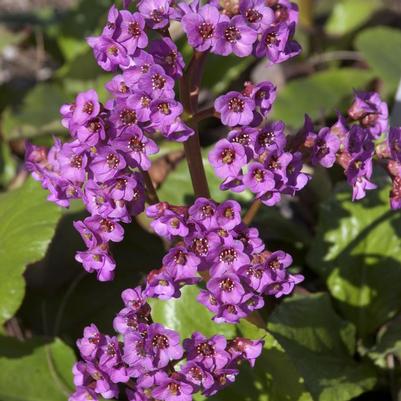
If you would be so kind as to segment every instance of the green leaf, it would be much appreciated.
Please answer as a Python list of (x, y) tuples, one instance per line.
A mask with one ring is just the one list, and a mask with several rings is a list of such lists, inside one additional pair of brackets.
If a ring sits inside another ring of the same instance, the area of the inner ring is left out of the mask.
[(181, 290), (182, 294), (180, 298), (167, 301), (155, 299), (150, 301), (152, 309), (152, 314), (153, 320), (179, 332), (182, 338), (187, 338), (191, 336), (194, 331), (198, 331), (202, 333), (206, 336), (211, 336), (217, 334), (222, 334), (229, 338), (235, 336), (235, 326), (227, 324), (216, 324), (211, 319), (213, 315), (201, 304), (195, 301), (200, 289), (195, 286), (185, 286)]
[(56, 135), (65, 132), (60, 122), (60, 116), (59, 112), (60, 106), (66, 102), (65, 94), (61, 88), (55, 84), (44, 83), (37, 85), (27, 94), (18, 110), (7, 108), (4, 112), (2, 122), (2, 129), (5, 139), (9, 140), (19, 138), (27, 138), (45, 134), (52, 134)]
[[(169, 174), (158, 191), (159, 198), (167, 202), (178, 205), (192, 203), (194, 199), (193, 193), (193, 189), (186, 159), (181, 161), (177, 166), (176, 169)], [(202, 157), (211, 195), (211, 198), (220, 203), (230, 197), (241, 201), (249, 201), (252, 197), (251, 193), (246, 192), (235, 194), (228, 191), (221, 191), (219, 188), (221, 181), (215, 174), (213, 169), (208, 159), (208, 153), (211, 148), (207, 148), (202, 151)]]
[(60, 214), (59, 208), (45, 200), (46, 194), (37, 182), (30, 179), (21, 188), (0, 195), (0, 258), (1, 262), (0, 269), (0, 324), (12, 317), (20, 305), (24, 296), (25, 286), (23, 275), (26, 266), (41, 259), (45, 254), (56, 227)]
[(74, 260), (76, 252), (85, 248), (80, 236), (72, 226), (72, 222), (85, 218), (87, 213), (77, 211), (64, 215), (47, 253), (45, 260), (34, 268), (28, 270), (30, 280), (37, 283), (35, 292), (29, 291), (19, 312), (23, 320), (38, 333), (57, 336), (61, 337), (69, 343), (73, 344), (77, 338), (82, 336), (83, 328), (91, 323), (96, 324), (103, 333), (114, 333), (112, 325), (116, 313), (123, 308), (121, 293), (125, 288), (132, 288), (143, 283), (144, 276), (152, 269), (160, 267), (162, 257), (165, 252), (160, 238), (146, 232), (134, 222), (124, 226), (125, 233), (123, 242), (113, 245), (111, 252), (117, 263), (115, 279), (111, 282), (101, 282), (97, 281), (95, 274), (87, 274), (79, 263)]
[(375, 11), (376, 11), (383, 6), (379, 0), (371, 0), (367, 3), (366, 0), (339, 0), (334, 6), (331, 14), (325, 25), (326, 32), (331, 35), (343, 35), (352, 31), (359, 27), (369, 20)]
[(26, 32), (21, 31), (17, 32), (13, 32), (8, 29), (3, 25), (0, 25), (0, 52), (2, 53), (5, 48), (9, 46), (13, 46), (16, 45), (24, 39), (25, 39), (27, 35)]
[(349, 186), (341, 185), (333, 196), (326, 202), (322, 204), (316, 237), (312, 244), (308, 258), (311, 267), (326, 280), (330, 292), (337, 302), (339, 308), (346, 318), (355, 324), (360, 335), (364, 336), (375, 331), (381, 325), (396, 314), (401, 308), (401, 283), (399, 279), (401, 272), (401, 241), (400, 237), (401, 215), (389, 210), (388, 197), (390, 188), (386, 185), (380, 190), (370, 191), (364, 201), (352, 202)]
[(208, 88), (215, 96), (227, 90), (232, 82), (239, 78), (239, 77), (251, 64), (254, 60), (250, 57), (246, 57), (241, 59), (233, 55), (223, 58), (220, 56), (210, 54), (206, 62), (204, 75), (202, 81), (202, 88)]
[(311, 392), (314, 400), (323, 401), (347, 401), (373, 388), (376, 382), (375, 370), (367, 364), (357, 362), (351, 357), (355, 351), (355, 329), (351, 324), (341, 320), (335, 313), (331, 305), (329, 297), (325, 294), (315, 294), (305, 297), (298, 296), (284, 300), (274, 311), (270, 318), (268, 329), (281, 345), (304, 379), (306, 388)]
[(4, 187), (8, 185), (15, 175), (17, 167), (17, 163), (12, 154), (10, 148), (6, 142), (0, 140), (0, 187)]
[(386, 356), (389, 354), (393, 354), (399, 359), (401, 359), (401, 333), (400, 326), (401, 322), (399, 318), (394, 320), (379, 333), (378, 336), (376, 345), (369, 351), (368, 355), (374, 360), (376, 364), (382, 367), (386, 367)]
[(0, 368), (1, 372), (0, 379), (0, 399), (3, 401), (65, 401), (73, 390), (71, 369), (75, 359), (73, 350), (66, 346), (61, 340), (57, 339), (51, 343), (39, 338), (29, 340), (25, 342), (21, 342), (14, 338), (0, 336)]
[(303, 123), (305, 113), (309, 114), (314, 120), (329, 116), (334, 115), (336, 108), (340, 107), (342, 100), (352, 97), (352, 89), (363, 89), (372, 77), (372, 73), (369, 71), (350, 68), (343, 68), (341, 69), (331, 69), (313, 74), (308, 77), (292, 80), (279, 92), (278, 97), (273, 107), (272, 118), (277, 119), (281, 119), (294, 128), (300, 127)]
[(262, 329), (258, 329), (253, 325), (246, 321), (242, 321), (238, 326), (241, 335), (247, 338), (254, 339), (264, 338), (264, 346), (262, 354), (257, 360), (254, 368), (251, 368), (247, 363), (243, 365), (235, 383), (229, 386), (210, 399), (210, 401), (230, 401), (234, 400), (245, 401), (312, 401), (310, 394), (306, 391), (303, 380), (298, 371), (288, 356), (280, 345), (271, 334)]
[(355, 41), (355, 48), (360, 51), (374, 72), (376, 76), (382, 80), (384, 84), (384, 88), (387, 93), (391, 93), (396, 90), (401, 74), (401, 30), (382, 26), (367, 29), (361, 32), (357, 37)]

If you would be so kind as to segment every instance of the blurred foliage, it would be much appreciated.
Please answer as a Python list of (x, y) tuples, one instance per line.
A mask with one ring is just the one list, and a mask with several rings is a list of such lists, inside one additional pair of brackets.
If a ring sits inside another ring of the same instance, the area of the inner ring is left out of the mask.
[[(150, 233), (147, 220), (142, 219), (125, 227), (126, 237), (112, 249), (118, 264), (116, 279), (110, 283), (102, 283), (84, 273), (74, 259), (75, 252), (84, 246), (71, 223), (86, 215), (77, 202), (65, 213), (46, 201), (46, 193), (31, 178), (24, 182), (23, 163), (24, 140), (28, 138), (36, 143), (51, 144), (53, 135), (67, 135), (59, 122), (59, 107), (71, 101), (78, 91), (95, 88), (104, 102), (108, 96), (103, 84), (112, 77), (97, 66), (84, 39), (99, 32), (112, 0), (78, 0), (62, 11), (48, 7), (0, 17), (0, 298), (0, 370), (0, 401), (65, 400), (72, 387), (71, 367), (75, 358), (73, 346), (87, 324), (94, 322), (103, 332), (112, 333), (112, 317), (122, 306), (120, 291), (141, 283), (149, 270), (159, 267), (165, 248), (161, 240)], [(236, 383), (215, 397), (216, 401), (306, 401), (389, 400), (394, 382), (391, 377), (400, 373), (401, 343), (400, 316), (401, 306), (400, 214), (390, 212), (387, 203), (389, 184), (379, 180), (380, 191), (372, 192), (363, 202), (351, 203), (350, 189), (344, 187), (342, 174), (315, 169), (311, 184), (294, 200), (283, 202), (278, 208), (262, 208), (254, 222), (270, 250), (285, 249), (293, 254), (295, 267), (305, 275), (302, 294), (268, 306), (261, 313), (268, 323), (266, 328), (257, 328), (246, 321), (234, 326), (218, 325), (211, 321), (209, 312), (195, 301), (199, 287), (185, 287), (181, 299), (169, 302), (153, 301), (154, 319), (187, 336), (195, 329), (207, 334), (241, 335), (265, 340), (264, 350), (254, 369), (244, 365)], [(378, 89), (391, 106), (401, 74), (401, 18), (395, 2), (380, 0), (299, 0), (302, 26), (296, 34), (304, 49), (302, 55), (289, 63), (269, 68), (253, 59), (223, 58), (211, 55), (206, 65), (201, 94), (202, 106), (208, 107), (221, 91), (241, 88), (244, 80), (272, 80), (279, 86), (278, 96), (270, 118), (285, 120), (291, 134), (303, 124), (304, 113), (308, 113), (319, 126), (333, 121), (336, 109), (345, 113), (354, 89)], [(174, 165), (157, 192), (161, 199), (179, 204), (192, 202), (193, 192), (185, 159)], [(213, 198), (220, 202), (232, 194), (219, 190), (219, 183), (207, 161), (209, 146), (223, 135), (213, 120), (202, 126), (203, 157)], [(165, 156), (183, 148), (181, 144), (162, 142), (160, 156)], [(187, 61), (192, 52), (180, 37), (177, 41)], [(250, 193), (242, 193), (235, 198), (245, 205), (253, 198)], [(388, 365), (388, 356), (396, 359), (395, 369)], [(9, 335), (26, 338), (21, 342)]]

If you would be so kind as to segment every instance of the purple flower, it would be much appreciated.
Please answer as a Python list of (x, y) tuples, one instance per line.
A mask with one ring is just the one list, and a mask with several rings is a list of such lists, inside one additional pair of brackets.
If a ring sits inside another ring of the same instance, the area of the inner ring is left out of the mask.
[[(154, 58), (155, 62), (163, 67), (167, 74), (173, 78), (173, 79), (177, 79), (182, 76), (185, 64), (182, 56), (174, 42), (169, 38), (164, 38), (159, 40), (155, 40), (151, 42), (148, 49)], [(144, 0), (145, 3), (148, 0)]]
[(212, 51), (217, 54), (224, 56), (226, 56), (233, 53), (239, 57), (245, 57), (250, 55), (252, 51), (252, 47), (257, 38), (257, 32), (248, 26), (243, 17), (238, 15), (228, 21), (224, 20), (218, 23), (216, 30), (217, 39), (213, 47)]
[(276, 98), (277, 89), (275, 85), (268, 81), (264, 81), (256, 85), (253, 90), (254, 94), (254, 98), (256, 106), (259, 107), (264, 117), (269, 113)]
[(216, 219), (218, 226), (226, 230), (231, 230), (235, 227), (241, 223), (241, 207), (237, 201), (227, 200), (218, 206), (216, 212)]
[(93, 401), (97, 401), (100, 399), (99, 398), (96, 392), (92, 389), (88, 387), (85, 387), (77, 386), (75, 391), (68, 399), (68, 401), (85, 401), (89, 400)]
[(179, 214), (171, 210), (166, 210), (160, 217), (154, 220), (151, 224), (151, 226), (158, 235), (163, 237), (170, 238), (173, 236), (179, 236), (184, 237), (188, 234), (189, 230), (187, 226), (184, 218)]
[(175, 373), (170, 376), (166, 376), (157, 383), (156, 387), (152, 390), (152, 395), (154, 399), (166, 401), (192, 401), (192, 394), (194, 393), (194, 389), (192, 385), (187, 382), (184, 375), (177, 373)]
[(125, 47), (118, 43), (114, 40), (104, 35), (96, 37), (88, 37), (87, 41), (90, 47), (93, 48), (94, 55), (100, 67), (106, 71), (115, 71), (119, 67), (125, 67), (129, 65), (130, 61), (126, 51)]
[(240, 92), (231, 91), (217, 98), (214, 103), (215, 110), (221, 114), (221, 120), (223, 124), (232, 127), (238, 125), (247, 125), (252, 122), (254, 115), (255, 104), (254, 100), (248, 97), (242, 95)]
[(196, 199), (194, 203), (189, 209), (189, 215), (193, 221), (198, 224), (202, 224), (206, 229), (211, 229), (217, 227), (216, 212), (217, 206), (215, 202), (206, 198), (201, 197)]
[(153, 363), (152, 356), (147, 353), (145, 344), (146, 340), (144, 337), (146, 336), (146, 332), (145, 328), (141, 327), (145, 331), (141, 333), (139, 329), (134, 331), (128, 331), (124, 336), (123, 358), (124, 362), (128, 365), (130, 374), (133, 377), (138, 377), (147, 372), (153, 370)]
[(100, 109), (100, 105), (97, 94), (95, 90), (92, 89), (85, 92), (80, 93), (75, 100), (75, 104), (71, 118), (72, 122), (78, 125), (82, 125), (94, 118), (99, 114)]
[(258, 194), (258, 196), (263, 194), (274, 189), (276, 184), (273, 173), (265, 168), (263, 164), (254, 162), (248, 166), (248, 172), (243, 176), (244, 183), (247, 188), (254, 193)]
[(398, 162), (401, 162), (401, 127), (393, 127), (389, 129), (388, 142), (388, 147), (392, 159)]
[(102, 249), (102, 246), (94, 249), (83, 252), (77, 252), (75, 258), (78, 262), (82, 263), (85, 270), (91, 273), (97, 271), (97, 277), (99, 281), (111, 281), (114, 277), (114, 271), (116, 266), (115, 262), (111, 256)]
[(222, 276), (213, 278), (210, 279), (207, 284), (207, 288), (213, 295), (217, 300), (223, 303), (228, 304), (240, 304), (246, 292), (240, 281), (239, 277), (236, 275), (231, 273), (227, 273)]
[(388, 108), (386, 103), (381, 100), (379, 94), (372, 92), (365, 92), (355, 91), (355, 98), (354, 102), (348, 111), (349, 116), (355, 120), (359, 120), (362, 127), (368, 128), (372, 135), (377, 138), (388, 129)]
[(180, 294), (178, 286), (174, 281), (172, 277), (167, 273), (163, 271), (154, 271), (147, 275), (147, 280), (145, 292), (146, 296), (150, 298), (158, 298), (162, 300), (168, 300), (172, 298), (179, 298)]
[(165, 98), (160, 98), (153, 101), (150, 106), (151, 112), (150, 118), (153, 124), (161, 127), (171, 125), (176, 119), (176, 118), (182, 114), (183, 110), (181, 103), (173, 99)]
[(340, 147), (340, 139), (336, 135), (332, 134), (330, 128), (324, 127), (319, 132), (316, 137), (314, 142), (314, 146), (312, 150), (312, 163), (315, 165), (319, 164), (326, 168), (332, 167), (335, 162), (336, 158), (336, 154)]
[(270, 64), (276, 64), (284, 61), (299, 54), (301, 49), (297, 42), (288, 39), (292, 34), (293, 29), (284, 23), (280, 24), (271, 26), (264, 31), (260, 40), (255, 47), (254, 53), (256, 57), (260, 58), (264, 56), (268, 58)]
[(172, 330), (167, 329), (160, 324), (154, 323), (148, 327), (146, 342), (145, 347), (152, 356), (154, 368), (163, 368), (167, 366), (170, 361), (178, 360), (182, 358), (184, 350), (180, 344), (180, 337), (178, 333)]
[(117, 41), (125, 46), (129, 54), (133, 54), (137, 48), (143, 49), (147, 46), (148, 42), (148, 38), (144, 30), (145, 25), (145, 21), (142, 15), (138, 12), (132, 13), (123, 9), (120, 13), (122, 19), (121, 24), (121, 32), (118, 38)]
[(150, 68), (148, 72), (142, 75), (138, 82), (138, 87), (148, 93), (152, 93), (152, 98), (158, 98), (162, 96), (168, 98), (174, 98), (174, 80), (170, 76), (166, 75), (164, 70), (160, 65), (155, 65)]
[(274, 122), (268, 123), (263, 127), (259, 131), (256, 137), (255, 142), (255, 152), (259, 155), (267, 151), (268, 152), (277, 151), (282, 152), (286, 144), (286, 138), (284, 130), (286, 125), (281, 121)]
[(197, 331), (189, 339), (185, 339), (183, 344), (184, 348), (187, 353), (187, 361), (194, 361), (200, 363), (208, 369), (219, 369), (225, 367), (231, 357), (226, 350), (227, 341), (225, 337), (221, 335), (217, 335), (207, 338)]
[(244, 0), (240, 2), (239, 10), (242, 16), (246, 20), (250, 27), (259, 32), (269, 27), (272, 23), (274, 19), (274, 14), (271, 8), (267, 7), (265, 0)]
[(123, 240), (124, 231), (122, 227), (118, 222), (95, 215), (90, 217), (85, 218), (84, 223), (91, 231), (95, 233), (100, 237), (103, 242), (113, 241), (114, 242), (119, 242)]
[(189, 361), (182, 367), (180, 372), (185, 375), (187, 381), (191, 383), (197, 387), (206, 388), (210, 388), (214, 383), (214, 379), (211, 373), (210, 373), (200, 364), (193, 361)]
[(155, 29), (160, 29), (165, 27), (169, 24), (170, 12), (171, 14), (170, 5), (170, 0), (141, 0), (138, 4), (138, 10), (146, 20), (146, 22), (150, 28)]
[(233, 178), (237, 176), (240, 172), (243, 166), (246, 164), (247, 160), (244, 147), (237, 143), (232, 143), (225, 139), (222, 139), (216, 143), (213, 149), (209, 154), (208, 158), (217, 176), (224, 179), (229, 177)]
[(113, 178), (123, 169), (126, 167), (126, 162), (123, 156), (117, 151), (113, 149), (115, 148), (105, 146), (101, 148), (92, 161), (90, 165), (90, 169), (92, 172), (95, 179), (100, 182), (104, 182)]
[(112, 142), (113, 147), (123, 152), (127, 156), (128, 164), (132, 167), (139, 167), (145, 171), (149, 169), (151, 165), (151, 162), (148, 156), (158, 152), (159, 148), (154, 141), (144, 136), (141, 130), (138, 126), (130, 126), (125, 129), (122, 134), (115, 138)]
[(190, 252), (185, 248), (181, 246), (176, 246), (171, 248), (168, 253), (164, 256), (163, 261), (163, 265), (165, 270), (175, 281), (182, 282), (189, 284), (194, 284), (197, 280), (197, 273), (198, 267), (200, 263), (200, 259), (191, 252)]
[(250, 340), (245, 338), (237, 337), (232, 341), (229, 345), (228, 351), (235, 357), (239, 357), (240, 359), (244, 359), (248, 361), (253, 368), (256, 360), (261, 354), (263, 349), (264, 342), (260, 340)]
[(105, 342), (105, 338), (103, 334), (99, 332), (98, 328), (93, 323), (89, 326), (85, 327), (84, 331), (84, 335), (82, 339), (77, 340), (77, 346), (79, 350), (82, 357), (86, 360), (95, 360), (98, 356), (101, 347)]
[(187, 35), (188, 43), (194, 48), (199, 51), (204, 51), (208, 50), (216, 44), (216, 27), (219, 22), (228, 22), (229, 18), (219, 12), (219, 11), (214, 5), (207, 4), (199, 8), (198, 12), (190, 12), (184, 15), (182, 19), (182, 25), (183, 29)]
[(226, 386), (235, 381), (235, 377), (239, 374), (239, 369), (225, 368), (214, 371), (214, 385), (207, 389), (203, 393), (206, 397), (210, 397), (218, 392)]
[(392, 184), (392, 188), (390, 192), (390, 205), (393, 210), (397, 210), (401, 208), (401, 180), (400, 176), (397, 176), (393, 178)]
[(68, 180), (74, 183), (83, 183), (85, 179), (86, 173), (86, 169), (88, 162), (88, 158), (86, 152), (77, 152), (74, 148), (73, 143), (64, 143), (61, 149), (57, 156), (58, 165), (59, 165), (60, 174), (63, 178)]

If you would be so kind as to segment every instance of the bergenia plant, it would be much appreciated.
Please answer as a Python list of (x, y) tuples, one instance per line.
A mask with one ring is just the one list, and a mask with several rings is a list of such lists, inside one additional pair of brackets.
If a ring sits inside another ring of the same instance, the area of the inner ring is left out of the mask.
[[(82, 359), (73, 366), (75, 390), (69, 401), (127, 398), (131, 401), (161, 400), (170, 401), (189, 401), (197, 392), (209, 397), (234, 381), (239, 372), (238, 364), (246, 360), (252, 367), (262, 351), (263, 339), (227, 338), (223, 335), (205, 336), (199, 331), (182, 340), (179, 333), (153, 321), (149, 298), (157, 298), (166, 302), (180, 297), (182, 286), (201, 284), (197, 301), (211, 312), (216, 323), (234, 324), (245, 318), (253, 321), (268, 297), (279, 298), (291, 294), (304, 277), (291, 271), (292, 257), (285, 250), (267, 249), (258, 232), (250, 224), (259, 207), (274, 207), (285, 197), (293, 197), (312, 180), (305, 166), (342, 167), (352, 191), (352, 200), (358, 200), (377, 186), (372, 179), (374, 160), (385, 167), (392, 180), (390, 203), (392, 209), (401, 208), (401, 128), (389, 128), (387, 106), (377, 93), (355, 92), (355, 99), (346, 116), (338, 114), (338, 121), (333, 126), (316, 128), (307, 115), (303, 127), (296, 135), (288, 137), (285, 122), (268, 119), (278, 90), (271, 82), (245, 82), (241, 91), (230, 91), (216, 98), (212, 108), (199, 110), (198, 101), (203, 71), (209, 53), (226, 56), (265, 58), (267, 67), (298, 55), (302, 48), (293, 38), (298, 18), (298, 7), (287, 0), (192, 1), (142, 0), (135, 4), (125, 1), (123, 10), (112, 6), (101, 34), (86, 39), (99, 66), (116, 74), (105, 86), (111, 97), (103, 104), (95, 90), (79, 93), (74, 102), (61, 107), (61, 122), (72, 137), (67, 143), (55, 138), (51, 149), (27, 144), (26, 167), (49, 193), (48, 200), (67, 208), (72, 199), (81, 199), (90, 215), (82, 221), (75, 221), (74, 226), (81, 236), (86, 249), (77, 251), (76, 260), (100, 281), (112, 281), (118, 270), (109, 243), (123, 241), (125, 224), (144, 211), (151, 220), (150, 227), (169, 247), (158, 268), (150, 272), (142, 285), (122, 292), (123, 307), (112, 322), (117, 335), (102, 334), (95, 325), (89, 325), (77, 343)], [(158, 198), (149, 171), (161, 140), (183, 142), (195, 196), (194, 204), (170, 204)], [(219, 203), (211, 199), (201, 155), (198, 123), (207, 118), (218, 118), (227, 129), (226, 137), (218, 141), (208, 155), (209, 162), (221, 182), (220, 189), (229, 193), (248, 191), (254, 195), (254, 203), (245, 211), (235, 199)], [(180, 25), (193, 52), (188, 66), (169, 32), (171, 24)]]

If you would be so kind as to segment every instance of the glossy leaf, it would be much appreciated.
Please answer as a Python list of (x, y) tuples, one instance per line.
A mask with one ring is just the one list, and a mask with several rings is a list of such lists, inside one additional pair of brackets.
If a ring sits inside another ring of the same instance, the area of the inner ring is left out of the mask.
[(55, 84), (43, 83), (36, 86), (27, 94), (18, 110), (7, 108), (4, 113), (2, 124), (2, 130), (6, 139), (27, 138), (45, 134), (49, 134), (56, 135), (65, 132), (65, 129), (61, 126), (59, 110), (61, 105), (67, 102), (63, 90)]
[(293, 363), (280, 345), (270, 333), (262, 329), (258, 329), (252, 324), (246, 321), (242, 321), (237, 327), (241, 336), (252, 339), (264, 339), (264, 346), (262, 355), (258, 359), (253, 369), (246, 362), (241, 368), (241, 372), (237, 377), (236, 382), (225, 389), (209, 400), (212, 401), (230, 401), (234, 400), (249, 401), (312, 401), (311, 396), (305, 388), (303, 379), (296, 368)]
[(311, 392), (314, 400), (325, 401), (347, 401), (373, 388), (376, 382), (375, 371), (371, 366), (355, 361), (352, 356), (355, 351), (355, 330), (352, 325), (340, 319), (333, 310), (329, 297), (325, 294), (316, 294), (304, 297), (298, 296), (284, 300), (274, 311), (269, 321), (268, 329), (284, 349), (286, 354), (294, 364), (304, 379), (306, 388)]
[(0, 368), (1, 372), (0, 379), (0, 400), (5, 401), (65, 401), (73, 390), (71, 369), (75, 359), (73, 350), (66, 346), (62, 341), (57, 339), (51, 343), (47, 343), (45, 340), (38, 338), (22, 342), (12, 338), (0, 336)]
[(355, 324), (360, 335), (364, 336), (372, 332), (393, 316), (401, 309), (401, 283), (399, 279), (401, 272), (401, 245), (400, 234), (401, 218), (399, 214), (390, 210), (388, 202), (389, 187), (381, 183), (383, 188), (369, 193), (365, 200), (352, 203), (349, 186), (340, 186), (334, 196), (322, 205), (319, 224), (315, 240), (312, 244), (309, 256), (309, 263), (316, 272), (326, 279), (330, 292), (335, 299), (344, 316)]
[(200, 290), (195, 286), (186, 286), (181, 290), (182, 294), (180, 298), (167, 301), (157, 300), (151, 300), (152, 312), (153, 320), (179, 332), (182, 338), (189, 338), (194, 331), (199, 331), (207, 336), (218, 334), (226, 335), (229, 338), (235, 336), (235, 326), (227, 324), (216, 324), (211, 320), (212, 314), (202, 305), (195, 300)]
[(7, 143), (0, 140), (0, 187), (3, 186), (3, 187), (8, 185), (15, 175), (17, 168), (17, 163), (12, 154), (10, 148)]
[(335, 35), (344, 35), (354, 30), (362, 25), (369, 20), (373, 13), (381, 7), (381, 2), (378, 0), (371, 0), (367, 2), (364, 0), (339, 0), (334, 6), (330, 16), (325, 25), (325, 29), (328, 34)]
[(43, 258), (54, 233), (60, 214), (59, 208), (47, 201), (45, 193), (39, 184), (30, 179), (21, 188), (0, 195), (0, 320), (0, 324), (12, 317), (20, 305), (24, 296), (25, 284), (23, 274), (27, 265)]
[(360, 51), (374, 72), (377, 78), (379, 78), (383, 81), (385, 90), (391, 93), (396, 90), (401, 74), (401, 30), (382, 26), (370, 28), (363, 31), (358, 35), (355, 41), (355, 48)]
[(344, 99), (350, 99), (352, 95), (352, 88), (357, 89), (363, 89), (372, 77), (371, 72), (352, 68), (344, 68), (340, 69), (331, 69), (324, 71), (318, 72), (305, 78), (301, 78), (290, 81), (279, 93), (272, 112), (271, 117), (275, 119), (281, 119), (294, 128), (302, 126), (304, 119), (304, 114), (307, 113), (315, 120), (328, 116), (334, 115), (336, 108), (340, 107), (341, 103)]

